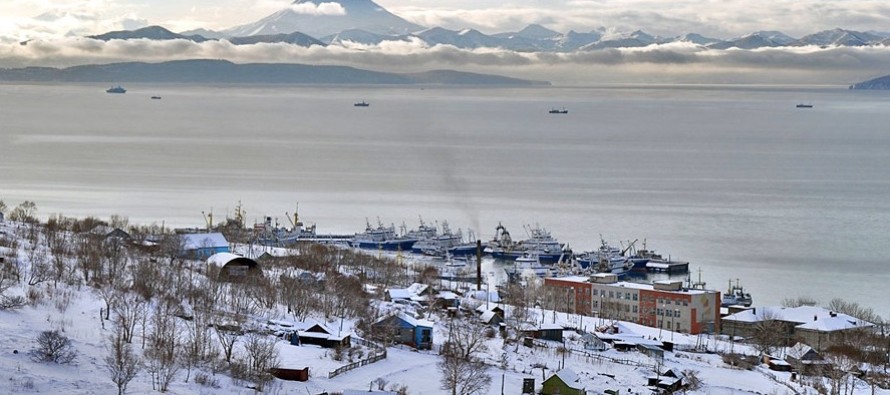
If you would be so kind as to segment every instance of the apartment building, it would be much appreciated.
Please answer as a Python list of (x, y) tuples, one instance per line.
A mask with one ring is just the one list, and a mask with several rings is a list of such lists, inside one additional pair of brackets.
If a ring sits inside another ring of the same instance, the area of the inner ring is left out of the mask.
[(696, 334), (703, 333), (719, 333), (721, 296), (719, 291), (684, 288), (681, 281), (657, 281), (650, 284), (643, 284), (619, 281), (616, 275), (603, 273), (588, 277), (578, 276), (554, 278), (546, 278), (545, 283), (555, 299), (557, 309), (566, 312), (600, 317), (604, 319), (626, 321), (677, 332)]

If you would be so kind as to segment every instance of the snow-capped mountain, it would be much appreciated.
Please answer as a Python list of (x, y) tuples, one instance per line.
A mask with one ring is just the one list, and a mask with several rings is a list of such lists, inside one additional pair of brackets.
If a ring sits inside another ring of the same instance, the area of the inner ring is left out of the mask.
[(531, 24), (517, 32), (498, 33), (493, 35), (495, 37), (508, 39), (513, 37), (535, 40), (550, 40), (555, 39), (561, 36), (561, 33), (552, 30), (538, 24)]
[(200, 28), (181, 32), (178, 34), (185, 36), (193, 36), (198, 35), (210, 39), (218, 39), (229, 38), (225, 34), (209, 29)]
[(765, 34), (770, 32), (756, 32), (751, 34), (725, 41), (718, 42), (708, 45), (709, 48), (716, 49), (727, 49), (731, 48), (746, 49), (752, 49), (768, 47), (776, 47), (785, 45), (774, 40), (775, 35)]
[(325, 36), (320, 38), (320, 41), (332, 45), (341, 45), (347, 43), (353, 43), (371, 45), (376, 45), (386, 41), (408, 41), (408, 36), (398, 36), (378, 34), (359, 29), (348, 29), (332, 35)]
[(640, 47), (644, 47), (652, 44), (664, 42), (663, 40), (639, 30), (626, 34), (610, 34), (603, 37), (598, 41), (581, 47), (580, 50), (594, 50), (608, 48), (619, 48)]
[(407, 21), (389, 12), (371, 0), (316, 0), (317, 2), (306, 0), (297, 0), (289, 7), (255, 22), (227, 29), (221, 32), (232, 37), (283, 34), (299, 32), (315, 37), (322, 37), (335, 34), (345, 30), (358, 29), (377, 34), (392, 35), (399, 35), (423, 30), (423, 27)]
[(827, 46), (864, 46), (879, 43), (886, 38), (874, 34), (854, 31), (837, 28), (836, 29), (828, 30), (808, 35), (788, 44), (790, 46), (804, 46), (808, 45)]
[(687, 42), (699, 45), (705, 45), (705, 46), (716, 43), (722, 41), (719, 39), (706, 37), (696, 33), (688, 33), (674, 38), (672, 41)]

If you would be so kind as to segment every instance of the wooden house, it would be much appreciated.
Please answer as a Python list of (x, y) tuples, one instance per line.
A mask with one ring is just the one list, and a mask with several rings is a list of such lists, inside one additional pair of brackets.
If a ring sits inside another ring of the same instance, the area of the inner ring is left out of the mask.
[(384, 317), (372, 324), (372, 329), (378, 337), (401, 344), (409, 345), (418, 349), (431, 349), (433, 341), (433, 322), (415, 318), (407, 314), (401, 313), (396, 314)]
[(526, 325), (520, 328), (521, 335), (524, 337), (529, 337), (542, 340), (548, 340), (558, 342), (563, 342), (563, 332), (564, 328), (562, 326), (555, 324), (542, 324), (538, 325)]
[(195, 233), (191, 234), (185, 234), (181, 235), (182, 241), (182, 257), (190, 259), (203, 259), (218, 253), (226, 253), (230, 252), (229, 243), (221, 233)]
[(573, 371), (569, 369), (564, 369), (557, 372), (543, 382), (543, 387), (540, 393), (544, 395), (584, 395), (585, 391), (583, 386), (580, 382), (580, 377)]
[(298, 330), (290, 334), (290, 341), (292, 345), (316, 345), (325, 348), (350, 347), (351, 343), (351, 336), (349, 333), (341, 334), (334, 334), (333, 331), (320, 324), (313, 324), (302, 330)]
[(648, 385), (665, 391), (669, 393), (680, 390), (684, 386), (685, 375), (677, 369), (669, 369), (657, 376), (650, 376), (648, 379)]

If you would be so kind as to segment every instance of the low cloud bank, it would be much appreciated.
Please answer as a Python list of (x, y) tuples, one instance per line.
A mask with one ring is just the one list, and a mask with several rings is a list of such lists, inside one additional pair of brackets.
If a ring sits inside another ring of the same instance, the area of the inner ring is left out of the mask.
[[(544, 79), (557, 83), (603, 83), (614, 81), (722, 83), (727, 82), (751, 82), (780, 83), (787, 77), (789, 83), (844, 84), (890, 72), (890, 47), (846, 47), (826, 48), (810, 47), (713, 50), (687, 43), (675, 43), (638, 48), (610, 49), (564, 53), (526, 53), (490, 48), (468, 50), (446, 45), (429, 46), (418, 38), (407, 41), (388, 41), (375, 45), (314, 46), (308, 48), (285, 44), (261, 44), (236, 46), (226, 41), (193, 42), (184, 40), (157, 41), (147, 40), (113, 40), (106, 42), (83, 38), (61, 38), (46, 40), (35, 40), (22, 44), (8, 41), (0, 46), (0, 67), (42, 66), (61, 67), (88, 64), (135, 61), (155, 62), (186, 59), (224, 59), (239, 63), (256, 62), (317, 64), (337, 64), (382, 71), (407, 72), (446, 68), (470, 71), (489, 72), (524, 78)], [(726, 81), (726, 76), (737, 75), (734, 81)]]

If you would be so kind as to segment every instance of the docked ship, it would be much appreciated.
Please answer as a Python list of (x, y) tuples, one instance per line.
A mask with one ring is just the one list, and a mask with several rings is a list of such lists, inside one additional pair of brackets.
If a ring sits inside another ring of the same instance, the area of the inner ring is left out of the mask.
[(727, 293), (723, 294), (721, 306), (726, 307), (740, 305), (746, 307), (750, 307), (753, 302), (752, 296), (741, 287), (738, 279), (737, 278), (734, 286), (732, 280), (729, 281), (729, 287)]
[(317, 237), (315, 224), (306, 226), (301, 222), (296, 209), (292, 219), (288, 214), (287, 217), (291, 223), (291, 227), (281, 227), (277, 222), (273, 224), (272, 217), (267, 216), (262, 224), (254, 224), (254, 231), (257, 244), (272, 246), (288, 246), (303, 240), (315, 239)]
[(508, 260), (513, 261), (527, 254), (534, 254), (541, 263), (545, 265), (553, 264), (559, 262), (566, 256), (566, 252), (561, 244), (544, 228), (527, 226), (526, 229), (529, 234), (529, 239), (514, 242), (506, 228), (500, 222), (496, 229), (495, 238), (488, 245), (486, 249), (495, 259)]
[(419, 237), (410, 235), (404, 231), (404, 224), (402, 234), (397, 232), (394, 225), (387, 227), (383, 226), (382, 222), (378, 218), (378, 225), (376, 228), (371, 226), (370, 222), (366, 220), (367, 223), (365, 232), (355, 234), (352, 242), (352, 246), (357, 248), (396, 251), (410, 251), (413, 246), (419, 239)]
[(541, 278), (549, 276), (551, 273), (551, 267), (543, 265), (540, 260), (540, 256), (532, 252), (527, 252), (515, 259), (513, 267), (504, 268), (511, 281), (515, 281), (527, 273), (532, 273), (536, 276)]
[(634, 251), (633, 247), (638, 240), (631, 241), (626, 248), (621, 249), (608, 244), (601, 236), (601, 245), (598, 250), (584, 252), (576, 256), (575, 259), (581, 269), (588, 269), (600, 273), (611, 273), (620, 275), (624, 275), (635, 269), (642, 271), (646, 271), (646, 264), (651, 258), (648, 256), (640, 254), (641, 251), (646, 253), (646, 250)]
[(119, 85), (117, 86), (113, 86), (105, 91), (107, 93), (122, 94), (127, 92), (127, 90), (121, 86)]

